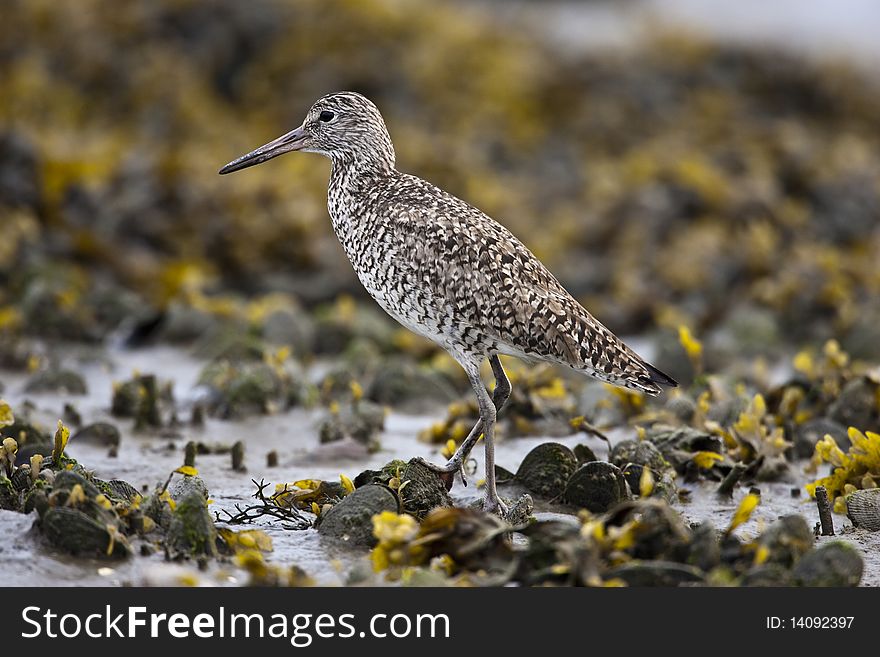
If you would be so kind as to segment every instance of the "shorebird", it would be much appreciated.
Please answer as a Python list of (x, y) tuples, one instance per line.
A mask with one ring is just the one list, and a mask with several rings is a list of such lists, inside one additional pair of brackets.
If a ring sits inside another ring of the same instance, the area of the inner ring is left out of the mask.
[[(328, 209), (334, 230), (361, 283), (384, 310), (405, 327), (438, 343), (462, 366), (478, 399), (479, 420), (445, 466), (431, 465), (450, 488), (457, 472), (464, 482), (463, 463), (482, 434), (485, 444), (485, 510), (505, 516), (507, 508), (497, 494), (494, 463), (494, 432), (496, 418), (511, 393), (510, 383), (499, 359), (501, 354), (561, 364), (607, 382), (657, 396), (663, 386), (676, 387), (676, 381), (646, 362), (591, 315), (511, 232), (476, 208), (425, 180), (396, 170), (394, 146), (380, 112), (370, 100), (354, 91), (325, 95), (311, 106), (301, 126), (222, 167), (218, 173), (226, 174), (259, 164), (291, 151), (315, 152), (330, 158), (332, 164), (328, 192)], [(481, 378), (480, 366), (488, 357), (496, 384), (491, 396)]]

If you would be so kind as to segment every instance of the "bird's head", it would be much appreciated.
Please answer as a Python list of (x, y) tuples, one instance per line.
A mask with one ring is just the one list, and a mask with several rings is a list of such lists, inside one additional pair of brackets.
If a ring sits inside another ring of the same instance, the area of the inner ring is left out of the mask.
[(324, 96), (315, 102), (308, 112), (301, 126), (282, 136), (229, 163), (220, 170), (219, 174), (226, 174), (259, 164), (285, 153), (293, 151), (318, 152), (338, 162), (351, 162), (362, 166), (389, 169), (394, 167), (395, 157), (393, 146), (383, 119), (375, 105), (363, 95), (352, 92), (339, 92)]

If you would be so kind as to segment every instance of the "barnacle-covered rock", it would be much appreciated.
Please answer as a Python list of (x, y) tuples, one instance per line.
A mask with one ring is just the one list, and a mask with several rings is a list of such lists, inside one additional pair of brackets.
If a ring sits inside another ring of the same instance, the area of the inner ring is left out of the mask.
[(294, 406), (303, 402), (306, 389), (298, 369), (288, 363), (278, 363), (219, 360), (208, 364), (200, 373), (199, 382), (210, 390), (206, 406), (210, 414), (224, 419), (244, 417), (255, 414), (267, 414)]
[(19, 492), (14, 487), (11, 480), (4, 475), (0, 473), (0, 509), (12, 511), (18, 511), (20, 508), (20, 501)]
[(185, 554), (215, 556), (217, 552), (216, 546), (217, 532), (213, 519), (207, 507), (207, 501), (200, 490), (192, 490), (178, 497), (167, 528), (166, 542), (172, 549)]
[(598, 461), (584, 464), (575, 471), (567, 481), (563, 495), (564, 500), (569, 504), (587, 509), (592, 512), (599, 513), (606, 511), (618, 503), (630, 499), (630, 492), (625, 478), (619, 468), (611, 463)]
[(420, 459), (412, 459), (407, 464), (401, 475), (398, 492), (404, 511), (420, 519), (437, 507), (448, 507), (453, 505), (444, 481)]
[(823, 417), (809, 420), (797, 426), (794, 435), (793, 447), (795, 456), (799, 458), (809, 458), (813, 456), (817, 442), (827, 435), (831, 435), (839, 447), (844, 450), (848, 448), (850, 444), (847, 434), (846, 426), (828, 418)]
[(708, 572), (717, 566), (721, 559), (721, 551), (718, 538), (718, 532), (710, 522), (703, 522), (693, 528), (687, 552), (686, 562)]
[(650, 494), (661, 496), (671, 501), (675, 494), (675, 487), (674, 483), (675, 471), (651, 441), (647, 440), (638, 441), (630, 440), (625, 440), (616, 444), (612, 450), (610, 458), (611, 463), (620, 468), (627, 480), (631, 491), (639, 491), (644, 469), (649, 467), (653, 484)]
[(671, 413), (674, 417), (682, 422), (687, 423), (692, 421), (697, 410), (696, 404), (692, 398), (684, 394), (680, 394), (669, 398), (665, 405), (665, 409)]
[(821, 546), (802, 557), (795, 567), (792, 573), (794, 579), (800, 586), (819, 587), (827, 587), (842, 586), (853, 587), (859, 585), (864, 571), (864, 560), (857, 550), (851, 545), (840, 541), (832, 541)]
[(694, 585), (704, 582), (705, 574), (695, 567), (680, 563), (660, 561), (634, 561), (606, 570), (603, 575), (606, 580), (621, 580), (629, 586), (656, 586), (675, 587), (685, 585)]
[(281, 484), (276, 484), (275, 494), (271, 497), (277, 505), (292, 507), (303, 510), (313, 510), (315, 505), (320, 508), (325, 505), (337, 503), (349, 493), (340, 481), (332, 481), (308, 479), (291, 483)]
[(119, 429), (113, 424), (106, 422), (97, 422), (85, 426), (78, 430), (71, 438), (74, 444), (91, 444), (101, 446), (111, 447), (118, 446), (121, 440), (121, 435)]
[(375, 545), (377, 540), (373, 533), (371, 517), (384, 511), (399, 512), (398, 498), (389, 487), (369, 483), (356, 489), (318, 517), (316, 524), (319, 534), (345, 542), (351, 545), (371, 547)]
[(111, 412), (115, 417), (131, 417), (135, 419), (135, 429), (162, 427), (162, 423), (160, 403), (164, 401), (171, 401), (171, 384), (160, 385), (155, 375), (151, 374), (138, 375), (128, 381), (114, 384)]
[(85, 395), (87, 391), (86, 383), (82, 376), (76, 372), (64, 369), (49, 369), (34, 374), (25, 385), (25, 390), (32, 393), (51, 392), (58, 392), (73, 395)]
[(227, 361), (235, 363), (248, 362), (262, 362), (267, 353), (266, 346), (262, 340), (251, 332), (240, 322), (231, 321), (216, 325), (197, 342), (193, 349), (193, 353), (197, 358), (210, 361)]
[(315, 339), (315, 329), (314, 322), (310, 314), (300, 307), (278, 307), (265, 314), (262, 319), (261, 328), (262, 336), (265, 341), (271, 344), (291, 346), (295, 354), (301, 354), (310, 353)]
[(790, 567), (812, 549), (814, 541), (813, 533), (806, 520), (800, 515), (793, 514), (784, 516), (769, 526), (757, 539), (757, 545), (767, 551), (766, 563), (777, 563), (786, 567)]
[(830, 405), (828, 409), (828, 415), (830, 419), (844, 426), (865, 427), (871, 428), (878, 425), (878, 417), (880, 413), (878, 406), (878, 384), (865, 377), (859, 377), (846, 383), (836, 398)]
[(794, 579), (791, 570), (780, 565), (771, 563), (757, 566), (751, 568), (740, 578), (739, 582), (740, 586), (753, 587), (771, 587), (790, 586), (794, 584)]
[(507, 511), (502, 518), (513, 527), (521, 528), (525, 526), (533, 519), (532, 514), (534, 510), (534, 502), (530, 494), (523, 494), (508, 504)]
[(173, 511), (179, 501), (190, 495), (197, 495), (206, 501), (208, 497), (207, 487), (202, 479), (197, 476), (184, 476), (173, 481), (167, 490), (158, 492), (151, 495), (146, 499), (143, 505), (144, 514), (165, 530), (169, 527), (173, 518)]
[(421, 523), (419, 536), (424, 539), (423, 544), (431, 556), (449, 555), (455, 568), (475, 573), (482, 571), (488, 573), (489, 580), (483, 583), (499, 585), (507, 582), (513, 574), (516, 564), (512, 547), (506, 536), (511, 528), (506, 522), (494, 515), (471, 509), (450, 508), (435, 508)]
[(315, 313), (315, 349), (317, 353), (341, 353), (356, 338), (367, 339), (385, 351), (392, 345), (395, 327), (387, 317), (373, 308), (358, 304), (349, 295), (340, 295), (334, 303), (319, 307)]
[(577, 468), (578, 464), (577, 459), (572, 451), (567, 447), (558, 443), (548, 442), (539, 445), (532, 449), (523, 460), (515, 476), (515, 480), (524, 486), (531, 492), (543, 498), (557, 498), (562, 495), (570, 478)]
[(665, 460), (671, 464), (677, 471), (682, 472), (685, 466), (692, 458), (694, 453), (701, 452), (721, 453), (723, 447), (721, 439), (707, 432), (690, 427), (672, 427), (661, 425), (656, 425), (646, 432), (646, 437), (660, 452)]
[(432, 369), (416, 363), (408, 358), (390, 358), (381, 361), (381, 366), (374, 373), (365, 389), (365, 397), (378, 404), (398, 406), (406, 405), (407, 409), (433, 406), (438, 402), (452, 402), (459, 393), (442, 374)]
[(691, 550), (692, 533), (679, 514), (664, 501), (659, 499), (637, 499), (620, 503), (609, 511), (605, 519), (605, 528), (623, 528), (627, 531), (626, 552), (632, 557), (638, 559), (655, 559), (681, 562), (685, 562)]
[(535, 585), (544, 583), (586, 585), (599, 582), (601, 563), (599, 551), (595, 543), (583, 540), (579, 526), (575, 523), (556, 520), (543, 520), (521, 530), (528, 539), (527, 547), (521, 555), (516, 579), (527, 585)]
[(379, 470), (366, 470), (357, 475), (353, 481), (356, 488), (369, 484), (381, 484), (389, 487), (390, 482), (395, 479), (399, 482), (401, 475), (407, 467), (408, 463), (399, 459), (394, 459), (388, 463)]
[(384, 428), (385, 418), (385, 408), (363, 399), (359, 399), (342, 408), (337, 404), (332, 404), (328, 415), (321, 424), (319, 430), (320, 442), (327, 443), (347, 439), (351, 439), (366, 446), (369, 451), (376, 451), (380, 448), (379, 435)]
[(0, 426), (0, 443), (3, 438), (11, 437), (15, 439), (18, 445), (17, 459), (22, 462), (26, 461), (32, 456), (38, 453), (46, 456), (52, 453), (53, 443), (51, 435), (38, 426), (28, 422), (18, 420), (8, 426)]

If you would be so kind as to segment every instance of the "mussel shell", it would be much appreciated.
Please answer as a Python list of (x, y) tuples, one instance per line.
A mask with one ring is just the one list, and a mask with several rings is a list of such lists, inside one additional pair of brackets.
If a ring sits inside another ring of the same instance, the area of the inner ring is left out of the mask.
[(854, 526), (871, 531), (880, 531), (880, 488), (858, 490), (846, 496), (847, 514)]
[(567, 482), (564, 492), (564, 498), (567, 503), (587, 509), (592, 512), (599, 513), (605, 512), (616, 504), (630, 498), (630, 491), (623, 474), (618, 467), (608, 462), (597, 461), (584, 464), (574, 472)]
[(547, 442), (539, 445), (530, 451), (523, 460), (516, 474), (516, 480), (533, 493), (541, 497), (550, 498), (558, 497), (565, 491), (567, 483), (577, 467), (577, 458), (569, 448), (559, 443)]

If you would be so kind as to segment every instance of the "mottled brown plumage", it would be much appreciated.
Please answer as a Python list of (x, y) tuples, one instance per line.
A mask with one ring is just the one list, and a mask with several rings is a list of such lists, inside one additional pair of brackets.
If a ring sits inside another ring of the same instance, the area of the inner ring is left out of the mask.
[[(478, 397), (481, 419), (447, 465), (436, 469), (447, 475), (457, 472), (482, 430), (486, 441), (487, 494), (486, 509), (505, 510), (495, 491), (493, 433), (496, 414), (509, 396), (509, 385), (497, 355), (504, 354), (559, 363), (605, 381), (655, 395), (661, 392), (661, 386), (676, 386), (672, 379), (648, 364), (587, 312), (544, 266), (511, 232), (476, 208), (420, 178), (396, 171), (393, 145), (383, 120), (373, 103), (359, 94), (344, 92), (324, 96), (313, 105), (301, 127), (225, 166), (221, 174), (250, 166), (295, 149), (322, 153), (333, 161), (327, 203), (334, 229), (363, 286), (390, 315), (408, 328), (437, 342), (463, 366)], [(479, 376), (479, 367), (489, 357), (497, 385), (491, 399)]]

